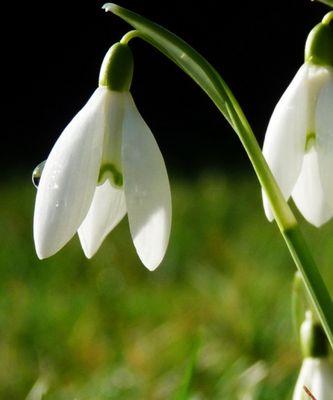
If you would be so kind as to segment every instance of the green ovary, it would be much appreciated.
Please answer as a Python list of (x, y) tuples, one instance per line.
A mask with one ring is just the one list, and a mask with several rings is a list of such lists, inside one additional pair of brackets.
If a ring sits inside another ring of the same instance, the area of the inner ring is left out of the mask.
[(122, 173), (118, 170), (114, 164), (110, 163), (106, 163), (101, 166), (98, 179), (98, 183), (100, 184), (104, 183), (106, 179), (110, 180), (112, 184), (118, 187), (122, 187), (123, 185), (123, 177)]

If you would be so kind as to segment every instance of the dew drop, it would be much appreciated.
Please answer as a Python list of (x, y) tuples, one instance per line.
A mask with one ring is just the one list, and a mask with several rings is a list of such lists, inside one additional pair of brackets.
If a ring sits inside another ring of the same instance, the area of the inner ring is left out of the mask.
[(47, 161), (44, 161), (37, 165), (33, 171), (32, 176), (32, 181), (33, 185), (37, 188), (39, 184), (43, 169), (44, 169), (45, 163)]

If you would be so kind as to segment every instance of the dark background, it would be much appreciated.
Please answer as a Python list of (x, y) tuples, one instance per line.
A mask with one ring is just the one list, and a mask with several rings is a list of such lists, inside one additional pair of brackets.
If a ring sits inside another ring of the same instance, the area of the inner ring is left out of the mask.
[[(8, 54), (2, 60), (8, 70), (3, 76), (3, 86), (10, 84), (8, 94), (4, 93), (5, 103), (3, 118), (9, 122), (2, 133), (1, 162), (3, 177), (17, 170), (29, 174), (33, 167), (45, 158), (61, 131), (87, 100), (97, 85), (100, 63), (109, 47), (131, 28), (117, 17), (102, 10), (103, 1), (59, 2), (25, 2), (6, 11), (3, 18), (10, 23), (3, 34)], [(307, 33), (322, 17), (327, 10), (324, 5), (306, 0), (258, 1), (216, 1), (195, 2), (181, 1), (122, 1), (120, 5), (130, 8), (163, 25), (186, 40), (209, 60), (220, 72), (236, 95), (261, 143), (269, 117), (277, 100), (303, 61), (303, 50)], [(184, 174), (196, 173), (203, 166), (214, 168), (250, 168), (237, 138), (209, 99), (188, 77), (154, 49), (136, 38), (131, 44), (135, 59), (135, 71), (132, 89), (137, 105), (155, 135), (166, 159), (168, 167)]]

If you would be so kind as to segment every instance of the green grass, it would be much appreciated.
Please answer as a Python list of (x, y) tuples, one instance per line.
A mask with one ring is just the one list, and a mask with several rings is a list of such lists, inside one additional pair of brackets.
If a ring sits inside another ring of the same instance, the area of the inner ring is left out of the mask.
[[(92, 260), (85, 259), (76, 238), (54, 257), (40, 262), (34, 252), (32, 237), (32, 217), (35, 192), (28, 178), (0, 184), (0, 332), (0, 399), (24, 399), (37, 381), (49, 387), (44, 399), (57, 400), (158, 399), (239, 399), (253, 373), (245, 371), (259, 361), (265, 377), (257, 386), (253, 399), (273, 400), (289, 399), (300, 363), (299, 349), (293, 332), (290, 309), (292, 280), (295, 268), (275, 225), (267, 223), (262, 210), (260, 192), (253, 176), (230, 176), (208, 173), (190, 181), (182, 181), (172, 178), (173, 206), (173, 227), (166, 259), (155, 273), (148, 272), (140, 263), (132, 245), (126, 219), (115, 229)], [(333, 222), (318, 230), (302, 223), (329, 288), (333, 292)]]

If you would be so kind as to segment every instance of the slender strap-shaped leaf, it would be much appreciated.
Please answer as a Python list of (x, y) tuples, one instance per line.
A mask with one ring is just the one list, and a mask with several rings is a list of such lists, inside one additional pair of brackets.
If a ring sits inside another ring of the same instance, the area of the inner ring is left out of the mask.
[(132, 36), (138, 36), (146, 41), (172, 60), (200, 86), (209, 96), (228, 121), (238, 135), (250, 159), (260, 183), (269, 198), (276, 221), (293, 259), (302, 276), (310, 297), (322, 323), (332, 348), (333, 348), (333, 306), (331, 298), (310, 251), (300, 231), (295, 217), (283, 196), (269, 168), (251, 128), (240, 106), (230, 90), (213, 66), (195, 50), (180, 38), (164, 28), (138, 14), (114, 4), (108, 3), (103, 8), (114, 13), (134, 27), (137, 31)]
[(329, 6), (333, 8), (333, 0), (316, 0), (318, 1)]

